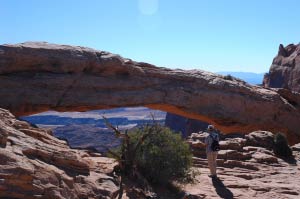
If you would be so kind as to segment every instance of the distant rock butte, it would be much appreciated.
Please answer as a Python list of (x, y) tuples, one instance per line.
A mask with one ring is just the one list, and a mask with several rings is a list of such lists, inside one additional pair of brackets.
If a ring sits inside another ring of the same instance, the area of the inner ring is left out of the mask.
[(118, 55), (83, 47), (51, 44), (43, 42), (30, 42), (14, 45), (0, 45), (0, 107), (8, 109), (17, 116), (32, 114), (48, 110), (69, 111), (82, 111), (117, 107), (144, 106), (211, 123), (225, 133), (234, 132), (246, 133), (256, 130), (283, 131), (287, 134), (290, 142), (294, 143), (300, 141), (300, 95), (287, 90), (267, 89), (257, 86), (252, 86), (240, 80), (233, 78), (229, 79), (223, 76), (199, 70), (175, 70), (158, 67), (146, 63), (138, 62), (123, 58)]
[(269, 73), (266, 74), (264, 78), (263, 84), (265, 87), (280, 88), (284, 88), (289, 89), (296, 92), (300, 92), (300, 44), (297, 45), (291, 44), (285, 47), (281, 44), (280, 44), (278, 52), (278, 54), (273, 60)]

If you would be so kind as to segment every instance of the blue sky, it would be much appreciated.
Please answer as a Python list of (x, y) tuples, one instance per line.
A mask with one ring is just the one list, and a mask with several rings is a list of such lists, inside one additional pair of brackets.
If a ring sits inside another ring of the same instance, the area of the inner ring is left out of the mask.
[(54, 43), (86, 46), (119, 54), (137, 61), (142, 61), (170, 68), (195, 69), (201, 69), (214, 72), (219, 71), (234, 71), (267, 72), (274, 57), (277, 53), (279, 44), (300, 43), (300, 1), (296, 0), (189, 0), (182, 1), (160, 0), (43, 0), (0, 0), (0, 43), (16, 43), (28, 41), (46, 41)]

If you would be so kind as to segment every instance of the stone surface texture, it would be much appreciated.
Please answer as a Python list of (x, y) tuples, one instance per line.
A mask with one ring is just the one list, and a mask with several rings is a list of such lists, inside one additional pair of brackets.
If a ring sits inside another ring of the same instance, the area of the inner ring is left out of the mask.
[(42, 198), (64, 199), (67, 198), (77, 199), (88, 198), (114, 198), (118, 193), (118, 180), (113, 171), (117, 164), (115, 160), (108, 158), (99, 156), (99, 154), (93, 154), (83, 150), (70, 149), (66, 142), (58, 139), (51, 135), (51, 131), (49, 131), (33, 127), (26, 122), (18, 120), (7, 110), (0, 109), (0, 198), (21, 198), (25, 199)]
[(299, 93), (300, 91), (300, 44), (296, 45), (292, 44), (288, 45), (285, 47), (281, 44), (280, 44), (278, 52), (278, 54), (273, 60), (269, 73), (266, 74), (263, 81), (263, 85), (266, 87), (277, 88), (285, 88)]
[(238, 79), (233, 78), (229, 79), (223, 76), (199, 70), (173, 70), (123, 58), (118, 55), (83, 47), (51, 44), (44, 42), (29, 42), (13, 45), (0, 45), (0, 107), (8, 109), (17, 116), (41, 112), (48, 110), (69, 111), (82, 111), (116, 107), (143, 106), (161, 110), (214, 124), (217, 128), (226, 133), (238, 132), (247, 133), (257, 130), (281, 131), (287, 134), (289, 141), (294, 143), (300, 140), (300, 113), (299, 109), (300, 99), (299, 94), (293, 93), (287, 90), (281, 91), (277, 89), (267, 89), (257, 86), (252, 86)]
[(241, 199), (256, 198), (268, 199), (270, 198), (295, 199), (300, 198), (300, 180), (298, 176), (300, 176), (300, 155), (299, 144), (292, 146), (293, 152), (295, 159), (291, 160), (286, 160), (276, 157), (271, 149), (269, 149), (271, 139), (273, 139), (273, 134), (265, 131), (257, 131), (245, 136), (223, 136), (220, 142), (221, 148), (218, 155), (217, 162), (217, 172), (219, 179), (214, 180), (208, 177), (209, 172), (205, 153), (204, 138), (208, 135), (205, 133), (194, 133), (187, 139), (194, 153), (193, 163), (196, 176), (195, 175), (196, 182), (182, 185), (182, 187), (190, 198), (202, 199), (203, 198), (237, 198)]
[[(66, 142), (58, 139), (53, 136), (51, 131), (34, 127), (26, 122), (18, 120), (7, 110), (0, 109), (0, 198), (22, 198), (26, 199), (37, 198), (55, 198), (59, 199), (66, 198), (113, 198), (117, 197), (119, 178), (112, 172), (117, 164), (113, 159), (103, 157), (99, 154), (82, 150), (70, 149)], [(212, 180), (209, 176), (205, 154), (204, 138), (208, 135), (204, 133), (194, 133), (186, 140), (190, 145), (194, 155), (193, 160), (195, 183), (178, 184), (189, 198), (299, 198), (300, 192), (300, 165), (300, 148), (298, 143), (292, 147), (295, 160), (289, 161), (276, 157), (271, 149), (274, 136), (271, 132), (263, 131), (257, 131), (246, 135), (222, 135), (220, 143), (221, 149), (218, 156), (218, 180)], [(130, 183), (125, 185), (123, 199), (150, 198), (144, 191), (132, 187)]]

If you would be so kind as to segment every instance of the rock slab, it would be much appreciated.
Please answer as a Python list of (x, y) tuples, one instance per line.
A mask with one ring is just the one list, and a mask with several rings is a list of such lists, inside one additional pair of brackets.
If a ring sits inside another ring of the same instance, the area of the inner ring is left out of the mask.
[(54, 198), (59, 199), (72, 198), (76, 199), (87, 198), (105, 198), (107, 199), (115, 197), (118, 193), (118, 181), (113, 172), (114, 168), (117, 164), (115, 160), (97, 155), (90, 154), (86, 151), (80, 150), (70, 149), (66, 142), (58, 139), (51, 135), (50, 131), (33, 127), (26, 122), (17, 120), (8, 110), (0, 109), (0, 198), (21, 198), (25, 199), (42, 198)]
[(205, 133), (194, 133), (187, 139), (194, 153), (193, 161), (194, 169), (196, 171), (195, 179), (196, 183), (182, 185), (182, 189), (186, 192), (190, 194), (191, 198), (243, 198), (241, 199), (256, 198), (266, 199), (273, 198), (288, 198), (295, 199), (300, 197), (300, 180), (298, 176), (300, 175), (300, 155), (299, 144), (292, 146), (293, 152), (295, 159), (287, 161), (275, 156), (271, 148), (272, 142), (274, 136), (271, 132), (261, 131), (256, 131), (244, 136), (239, 135), (235, 137), (223, 136), (220, 142), (221, 148), (218, 155), (217, 164), (217, 171), (219, 179), (212, 179), (207, 176), (210, 174), (205, 153), (204, 138), (208, 135)]

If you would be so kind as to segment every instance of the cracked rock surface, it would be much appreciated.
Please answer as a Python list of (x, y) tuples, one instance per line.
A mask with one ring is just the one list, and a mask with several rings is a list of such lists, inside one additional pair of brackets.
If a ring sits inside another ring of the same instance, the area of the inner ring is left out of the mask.
[(221, 149), (218, 156), (217, 163), (217, 172), (219, 179), (215, 180), (208, 177), (209, 172), (205, 153), (204, 138), (208, 135), (205, 133), (194, 133), (189, 137), (188, 142), (190, 144), (194, 154), (193, 162), (194, 168), (199, 172), (196, 176), (196, 183), (192, 184), (183, 185), (184, 190), (192, 196), (189, 198), (240, 198), (244, 199), (253, 198), (285, 198), (290, 198), (295, 199), (300, 197), (300, 155), (299, 144), (292, 146), (293, 152), (295, 159), (287, 161), (275, 156), (273, 152), (269, 147), (273, 138), (273, 133), (264, 131), (257, 131), (245, 136), (227, 137), (225, 136), (220, 142)]
[(117, 195), (118, 187), (118, 181), (113, 174), (113, 170), (117, 163), (112, 159), (104, 157), (81, 150), (70, 149), (66, 142), (58, 139), (51, 135), (51, 131), (41, 129), (30, 126), (27, 122), (17, 120), (9, 111), (0, 108), (0, 198), (22, 198), (26, 199), (39, 198), (54, 198), (58, 199), (73, 198), (112, 198)]

